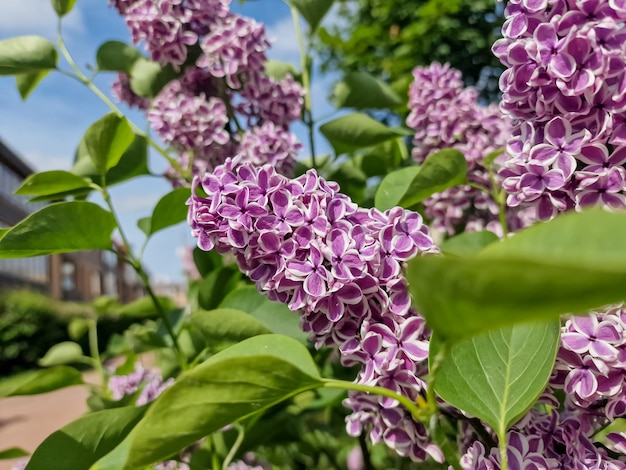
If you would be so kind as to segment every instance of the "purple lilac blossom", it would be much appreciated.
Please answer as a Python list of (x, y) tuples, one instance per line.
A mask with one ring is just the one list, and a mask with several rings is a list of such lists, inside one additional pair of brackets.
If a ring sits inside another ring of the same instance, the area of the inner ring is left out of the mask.
[(126, 396), (140, 392), (135, 402), (138, 407), (152, 401), (164, 390), (173, 384), (173, 379), (163, 380), (160, 371), (153, 369), (145, 369), (140, 363), (136, 363), (134, 371), (126, 375), (114, 375), (109, 379), (108, 386), (114, 400), (120, 400)]
[[(292, 180), (278, 174), (270, 164), (260, 167), (230, 159), (214, 171), (194, 180), (188, 220), (200, 248), (234, 255), (241, 270), (255, 282), (259, 291), (301, 313), (301, 325), (317, 346), (332, 345), (339, 347), (344, 365), (361, 365), (357, 382), (389, 388), (414, 400), (424, 391), (428, 340), (424, 319), (412, 310), (402, 269), (405, 262), (418, 254), (437, 252), (419, 214), (399, 208), (381, 212), (375, 209), (361, 209), (338, 190), (338, 186), (321, 178), (312, 170), (300, 177)], [(345, 404), (354, 410), (347, 423), (349, 435), (357, 435), (368, 429), (373, 442), (384, 442), (400, 454), (419, 461), (432, 457), (441, 462), (444, 458), (439, 448), (431, 443), (426, 429), (419, 423), (395, 400), (363, 393), (351, 393)], [(200, 196), (195, 191), (199, 185), (208, 196)]]
[(27, 465), (29, 461), (29, 458), (24, 458), (26, 459), (22, 459), (16, 463), (16, 464), (11, 467), (11, 470), (25, 470)]
[(239, 151), (243, 158), (242, 161), (248, 161), (257, 166), (268, 163), (274, 167), (278, 173), (290, 177), (294, 175), (297, 154), (301, 150), (302, 145), (292, 133), (282, 128), (277, 126), (272, 121), (267, 121), (262, 126), (253, 128), (245, 132), (242, 136)]
[[(427, 67), (417, 67), (413, 72), (414, 79), (409, 91), (409, 105), (410, 113), (405, 123), (416, 131), (413, 140), (413, 158), (419, 164), (435, 152), (447, 148), (453, 148), (463, 152), (468, 164), (468, 181), (490, 190), (492, 183), (489, 172), (482, 162), (485, 156), (499, 149), (504, 149), (511, 132), (510, 120), (502, 115), (496, 105), (480, 106), (477, 101), (479, 95), (475, 89), (464, 87), (460, 71), (450, 68), (449, 64), (442, 65), (436, 62)], [(462, 185), (443, 191), (424, 201), (425, 215), (431, 222), (431, 227), (453, 236), (460, 228), (466, 231), (490, 230), (502, 236), (502, 229), (499, 219), (499, 207), (489, 194), (468, 185)], [(514, 211), (509, 210), (507, 215), (508, 223), (513, 230), (529, 225), (529, 221), (521, 219)]]
[(513, 207), (522, 206), (533, 207), (541, 219), (548, 219), (565, 210), (593, 205), (616, 208), (624, 206), (626, 182), (623, 165), (626, 160), (623, 146), (626, 142), (626, 32), (623, 26), (626, 16), (622, 1), (510, 0), (505, 10), (504, 37), (493, 45), (493, 51), (507, 68), (500, 78), (500, 86), (503, 93), (501, 108), (514, 122), (513, 134), (506, 148), (510, 158), (500, 172), (508, 195), (507, 204)]
[(117, 79), (112, 86), (112, 94), (117, 101), (125, 103), (132, 108), (137, 108), (144, 111), (148, 109), (150, 105), (150, 99), (141, 97), (139, 96), (131, 89), (130, 78), (127, 74), (122, 73), (118, 73)]

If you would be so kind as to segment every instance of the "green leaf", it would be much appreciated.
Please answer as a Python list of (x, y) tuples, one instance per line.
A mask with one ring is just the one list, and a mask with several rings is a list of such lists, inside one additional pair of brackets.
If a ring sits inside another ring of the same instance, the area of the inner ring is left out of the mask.
[(165, 459), (209, 434), (219, 430), (226, 425), (257, 413), (304, 391), (323, 386), (314, 362), (305, 347), (293, 339), (277, 335), (262, 335), (253, 337), (224, 350), (193, 369), (180, 375), (176, 382), (155, 400), (143, 419), (116, 450), (94, 465), (93, 470), (115, 469), (119, 470), (132, 469)]
[(16, 85), (23, 101), (25, 101), (32, 92), (39, 84), (48, 74), (50, 70), (39, 70), (41, 71), (36, 71), (20, 73), (15, 75)]
[(436, 193), (452, 187), (466, 183), (467, 179), (467, 163), (462, 153), (453, 149), (444, 149), (428, 157), (421, 166), (420, 170), (414, 178), (405, 194), (400, 201), (399, 205), (403, 207), (410, 207), (420, 202)]
[(298, 315), (294, 312), (290, 311), (286, 305), (271, 301), (265, 296), (257, 291), (256, 287), (252, 286), (247, 286), (235, 290), (229, 293), (224, 299), (219, 306), (221, 308), (229, 308), (239, 310), (247, 313), (256, 319), (272, 332), (293, 338), (303, 343), (307, 342), (308, 335), (301, 330)]
[(99, 70), (104, 71), (115, 71), (130, 74), (133, 67), (137, 61), (144, 58), (142, 54), (135, 48), (125, 43), (118, 41), (107, 41), (100, 46), (96, 54), (96, 62)]
[(20, 448), (14, 447), (0, 451), (0, 460), (6, 460), (19, 458), (29, 456), (27, 455), (31, 455), (26, 451)]
[(77, 0), (51, 0), (52, 5), (55, 11), (59, 17), (61, 17), (69, 13), (73, 8)]
[(178, 188), (162, 197), (156, 204), (149, 222), (143, 222), (140, 227), (148, 237), (159, 231), (182, 222), (186, 220), (188, 212), (188, 207), (186, 203), (190, 196), (190, 192), (189, 188)]
[[(435, 371), (434, 386), (436, 393), (448, 403), (480, 419), (490, 425), (499, 436), (504, 436), (507, 429), (526, 413), (533, 405), (544, 390), (553, 369), (560, 338), (560, 322), (557, 320), (549, 322), (533, 323), (508, 327), (483, 334), (453, 345)], [(437, 343), (433, 349), (431, 344), (430, 365), (438, 351)]]
[(43, 37), (35, 36), (20, 36), (0, 41), (0, 75), (13, 75), (48, 70), (56, 68), (58, 57), (57, 51), (53, 43)]
[(140, 420), (145, 413), (146, 407), (140, 407), (131, 406), (103, 410), (90, 413), (67, 425), (47, 437), (34, 452), (27, 466), (28, 470), (56, 470), (87, 469), (99, 459), (113, 450), (124, 439)]
[(465, 256), (475, 255), (487, 246), (499, 240), (498, 236), (492, 232), (488, 231), (481, 231), (477, 232), (465, 232), (448, 239), (441, 243), (440, 247), (442, 252), (446, 255)]
[(388, 85), (369, 74), (365, 72), (350, 72), (339, 82), (335, 86), (333, 92), (333, 100), (336, 108), (377, 109), (384, 109), (395, 108), (402, 105), (403, 101)]
[(276, 80), (280, 80), (284, 79), (287, 75), (291, 75), (295, 79), (299, 78), (299, 73), (295, 66), (291, 63), (273, 60), (267, 60), (264, 65), (266, 74), (271, 78)]
[(39, 196), (54, 196), (69, 191), (80, 189), (86, 189), (90, 187), (91, 181), (85, 178), (76, 175), (70, 172), (59, 170), (53, 170), (29, 175), (15, 192), (16, 195)]
[(401, 128), (391, 128), (381, 123), (362, 113), (354, 113), (337, 118), (320, 126), (320, 132), (328, 139), (337, 155), (351, 152), (358, 149), (373, 146), (401, 136), (411, 135), (414, 132)]
[(207, 341), (212, 342), (238, 342), (251, 337), (272, 332), (259, 321), (247, 313), (237, 310), (224, 308), (207, 311), (202, 310), (193, 314), (190, 319), (191, 323), (200, 331)]
[(40, 366), (46, 367), (67, 364), (81, 361), (86, 358), (83, 355), (81, 346), (75, 342), (69, 341), (65, 341), (52, 346), (38, 362)]
[(211, 310), (217, 307), (223, 301), (227, 294), (237, 286), (241, 278), (241, 272), (234, 266), (231, 265), (216, 269), (211, 272), (205, 277), (198, 282), (198, 302), (201, 307), (206, 310)]
[(483, 161), (483, 165), (486, 169), (490, 170), (493, 165), (495, 161), (499, 156), (503, 154), (505, 150), (503, 149), (496, 149), (484, 157)]
[(7, 379), (0, 380), (0, 398), (16, 396), (42, 394), (63, 388), (75, 385), (79, 385), (83, 383), (81, 373), (77, 370), (67, 366), (59, 366), (41, 370), (31, 371), (15, 375)]
[(171, 80), (176, 77), (176, 73), (171, 66), (161, 67), (158, 63), (142, 58), (135, 62), (130, 71), (131, 81), (131, 88), (136, 94), (142, 97), (155, 97), (163, 87)]
[(290, 3), (299, 11), (310, 27), (310, 34), (314, 33), (322, 20), (329, 10), (334, 2), (334, 0), (290, 0)]
[(89, 331), (90, 321), (84, 318), (77, 317), (72, 319), (68, 325), (68, 333), (70, 338), (74, 340), (78, 340), (82, 337)]
[[(153, 299), (149, 296), (144, 296), (130, 303), (124, 305), (114, 310), (118, 315), (137, 318), (150, 318), (159, 316), (159, 311), (155, 305)], [(163, 311), (169, 311), (175, 307), (175, 302), (170, 297), (164, 296), (156, 296)]]
[(97, 169), (100, 174), (106, 174), (106, 171), (117, 165), (125, 151), (129, 148), (134, 139), (134, 134), (127, 119), (111, 112), (105, 115), (89, 127), (84, 136), (85, 147)]
[(420, 171), (420, 167), (416, 166), (410, 166), (392, 172), (385, 176), (381, 182), (375, 194), (375, 207), (383, 211), (398, 206), (402, 198), (408, 190), (413, 180)]
[(116, 226), (115, 220), (112, 214), (94, 203), (81, 201), (55, 203), (32, 214), (12, 228), (0, 240), (0, 258), (30, 257), (47, 254), (89, 250), (99, 250), (112, 249), (111, 235)]
[(398, 168), (406, 157), (406, 145), (403, 138), (398, 138), (384, 143), (375, 147), (363, 154), (361, 162), (361, 168), (367, 177), (378, 176), (386, 176), (392, 171)]

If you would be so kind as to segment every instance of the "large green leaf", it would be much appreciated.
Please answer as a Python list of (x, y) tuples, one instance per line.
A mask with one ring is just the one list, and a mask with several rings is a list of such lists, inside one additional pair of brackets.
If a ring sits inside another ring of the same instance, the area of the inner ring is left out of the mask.
[(205, 362), (180, 376), (174, 385), (167, 389), (155, 401), (142, 420), (119, 448), (94, 465), (93, 470), (119, 470), (132, 469), (164, 459), (176, 453), (205, 436), (220, 429), (229, 424), (256, 413), (307, 390), (319, 387), (323, 384), (313, 361), (305, 347), (293, 339), (277, 335), (261, 335), (243, 341), (215, 355)]
[(51, 3), (55, 11), (59, 17), (61, 17), (69, 13), (73, 8), (77, 0), (51, 0)]
[(190, 196), (190, 192), (189, 188), (178, 188), (165, 195), (158, 201), (148, 222), (143, 223), (140, 227), (148, 237), (159, 231), (182, 222), (186, 220), (188, 212), (188, 207), (186, 203)]
[(107, 41), (100, 46), (96, 54), (96, 62), (99, 70), (104, 71), (115, 71), (130, 74), (133, 67), (137, 61), (143, 58), (143, 55), (135, 48), (125, 43), (118, 41)]
[(67, 425), (47, 437), (34, 452), (26, 468), (30, 470), (87, 470), (99, 459), (110, 452), (124, 439), (140, 420), (145, 413), (146, 407), (138, 407), (132, 406), (107, 409), (90, 413)]
[(99, 174), (104, 175), (110, 169), (117, 165), (123, 155), (133, 142), (134, 138), (134, 134), (127, 119), (112, 112), (105, 115), (89, 127), (86, 132), (84, 138), (85, 147), (91, 158)]
[(499, 239), (497, 235), (490, 231), (479, 231), (477, 232), (465, 232), (448, 239), (441, 243), (440, 248), (442, 252), (447, 255), (464, 256), (468, 256), (477, 254), (487, 246), (498, 241)]
[(50, 70), (38, 70), (40, 71), (35, 71), (20, 73), (15, 75), (16, 85), (20, 94), (21, 98), (25, 101), (32, 92), (39, 84), (48, 74)]
[(86, 359), (90, 359), (83, 356), (81, 345), (71, 341), (64, 341), (53, 346), (47, 351), (43, 358), (39, 359), (39, 365), (46, 367), (84, 361)]
[(53, 196), (69, 191), (80, 189), (88, 189), (91, 184), (90, 180), (66, 171), (58, 170), (53, 170), (29, 175), (15, 192), (16, 195), (39, 196)]
[(299, 73), (295, 66), (291, 63), (274, 60), (269, 60), (264, 63), (265, 72), (268, 76), (277, 80), (281, 80), (287, 76), (287, 75), (291, 75), (295, 80), (299, 77)]
[(176, 73), (170, 65), (162, 67), (157, 63), (144, 58), (140, 58), (134, 63), (130, 71), (131, 81), (131, 89), (138, 95), (144, 97), (155, 97), (163, 87), (171, 80), (176, 77)]
[(94, 203), (82, 201), (73, 201), (54, 204), (43, 208), (28, 217), (9, 230), (0, 240), (0, 258), (30, 257), (47, 254), (89, 250), (99, 250), (112, 249), (111, 235), (116, 226), (115, 220), (112, 214)]
[(320, 132), (328, 139), (337, 155), (350, 152), (362, 148), (373, 146), (401, 136), (412, 135), (411, 131), (401, 128), (392, 128), (385, 125), (362, 113), (354, 113), (338, 118), (324, 124), (320, 128)]
[[(137, 318), (150, 318), (159, 316), (159, 309), (155, 306), (154, 301), (150, 296), (144, 296), (130, 303), (117, 307), (115, 307), (111, 310), (118, 315)], [(155, 296), (162, 310), (167, 312), (176, 307), (175, 302), (170, 297), (164, 296)]]
[(234, 265), (230, 265), (221, 268), (217, 268), (204, 277), (197, 283), (198, 289), (198, 300), (200, 307), (206, 310), (210, 310), (216, 308), (225, 298), (230, 292), (238, 286), (242, 276), (240, 271)]
[(420, 202), (436, 193), (458, 185), (463, 184), (467, 181), (467, 163), (462, 153), (457, 150), (451, 149), (444, 149), (428, 157), (421, 166), (419, 171), (412, 181), (399, 203), (401, 207), (410, 207)]
[(335, 0), (290, 0), (290, 3), (298, 10), (309, 25), (311, 34), (316, 30), (320, 23), (331, 7)]
[(344, 76), (342, 80), (335, 85), (333, 92), (333, 99), (334, 103), (337, 108), (375, 109), (384, 109), (395, 108), (402, 105), (403, 101), (388, 85), (366, 72), (350, 72)]
[(297, 313), (290, 311), (286, 305), (271, 301), (265, 296), (259, 293), (254, 286), (247, 286), (235, 290), (226, 296), (219, 306), (222, 308), (229, 308), (244, 311), (256, 319), (272, 332), (294, 338), (303, 343), (306, 343), (308, 335), (301, 330)]
[(207, 341), (212, 342), (237, 342), (255, 336), (272, 332), (260, 322), (252, 316), (239, 310), (223, 308), (208, 311), (202, 310), (194, 313), (190, 319), (191, 323), (200, 331)]
[(13, 396), (32, 395), (50, 392), (59, 389), (83, 383), (81, 375), (79, 371), (71, 367), (65, 366), (59, 366), (47, 369), (31, 371), (19, 374), (6, 379), (0, 380), (0, 398)]
[[(553, 369), (560, 338), (560, 322), (556, 321), (516, 325), (482, 334), (453, 345), (437, 368), (433, 381), (436, 393), (448, 403), (480, 419), (491, 426), (498, 436), (504, 436), (507, 429), (530, 409), (544, 390)], [(430, 366), (438, 351), (437, 339), (431, 345)]]
[(20, 36), (0, 41), (0, 75), (13, 75), (52, 69), (56, 68), (58, 57), (57, 51), (53, 43), (43, 37), (35, 36)]
[(375, 207), (380, 210), (386, 210), (398, 206), (402, 198), (407, 192), (412, 181), (416, 177), (420, 170), (419, 166), (411, 166), (391, 172), (385, 176), (379, 185), (375, 195)]
[(626, 213), (611, 213), (600, 210), (590, 210), (585, 212), (564, 214), (552, 221), (539, 224), (489, 246), (476, 256), (467, 258), (421, 257), (409, 262), (407, 276), (415, 304), (424, 315), (432, 328), (448, 340), (456, 340), (503, 326), (525, 321), (553, 319), (564, 313), (584, 314), (588, 310), (626, 299), (626, 251), (624, 241), (626, 237)]

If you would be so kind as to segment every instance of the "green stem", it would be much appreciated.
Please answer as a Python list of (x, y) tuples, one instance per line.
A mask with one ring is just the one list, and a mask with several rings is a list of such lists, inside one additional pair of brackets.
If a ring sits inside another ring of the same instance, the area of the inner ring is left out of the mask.
[(234, 458), (242, 443), (244, 439), (245, 435), (245, 430), (243, 426), (239, 423), (234, 423), (233, 426), (237, 431), (238, 433), (237, 437), (233, 445), (229, 451), (223, 462), (222, 466), (222, 470), (227, 470), (230, 464)]
[(396, 400), (406, 408), (411, 414), (414, 419), (423, 423), (428, 418), (427, 413), (414, 402), (408, 398), (398, 394), (389, 389), (382, 387), (365, 385), (341, 380), (331, 379), (322, 379), (325, 387), (364, 392), (387, 397)]
[(101, 386), (104, 387), (105, 385), (105, 376), (100, 354), (99, 351), (98, 337), (97, 326), (97, 319), (90, 319), (89, 322), (88, 338), (91, 358), (94, 360), (92, 364), (98, 373), (100, 377), (101, 381)]
[(508, 459), (506, 439), (506, 430), (503, 432), (498, 432), (498, 439), (500, 459), (500, 464), (501, 470), (508, 470)]

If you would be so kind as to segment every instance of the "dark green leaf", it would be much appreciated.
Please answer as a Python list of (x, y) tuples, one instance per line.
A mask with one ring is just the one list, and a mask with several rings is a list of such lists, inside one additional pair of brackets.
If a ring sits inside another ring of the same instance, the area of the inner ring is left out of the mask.
[(89, 127), (84, 136), (85, 148), (89, 154), (99, 174), (106, 174), (107, 171), (117, 165), (125, 151), (129, 148), (134, 139), (134, 134), (126, 118), (120, 116), (112, 112), (105, 115)]
[(52, 368), (27, 372), (15, 375), (7, 379), (0, 380), (0, 398), (16, 396), (42, 394), (70, 386), (82, 384), (82, 377), (79, 371), (73, 368), (66, 366), (60, 366)]
[(186, 220), (188, 212), (188, 207), (186, 203), (190, 196), (190, 192), (189, 188), (178, 188), (167, 194), (159, 200), (154, 209), (149, 222), (141, 222), (144, 227), (140, 227), (148, 237), (161, 230), (177, 224)]
[(323, 124), (320, 128), (320, 132), (326, 137), (333, 147), (337, 155), (368, 147), (382, 143), (400, 136), (411, 135), (413, 132), (402, 128), (391, 128), (381, 123), (362, 113), (352, 113)]
[(110, 452), (124, 439), (140, 420), (145, 412), (146, 407), (133, 407), (126, 407), (107, 409), (90, 413), (67, 425), (50, 435), (34, 452), (26, 468), (30, 470), (87, 470), (99, 459)]
[(14, 448), (10, 448), (0, 451), (0, 460), (16, 459), (17, 458), (24, 457), (30, 455), (29, 453), (22, 449), (21, 448), (13, 447)]
[(287, 76), (287, 75), (291, 75), (295, 80), (299, 77), (299, 73), (295, 66), (291, 63), (273, 60), (267, 60), (264, 65), (266, 74), (270, 77), (276, 80), (281, 80)]
[(173, 386), (167, 389), (155, 401), (144, 418), (131, 433), (122, 445), (94, 466), (92, 470), (119, 470), (132, 469), (164, 459), (194, 443), (199, 439), (222, 428), (226, 425), (256, 413), (307, 390), (323, 385), (315, 365), (306, 348), (293, 339), (277, 335), (261, 335), (243, 341), (217, 354), (193, 369), (182, 374)]
[(206, 277), (209, 273), (216, 269), (223, 267), (223, 263), (221, 255), (220, 255), (214, 251), (205, 251), (196, 246), (193, 250), (193, 258), (194, 262), (199, 273), (202, 277)]
[(428, 157), (421, 166), (419, 171), (411, 183), (408, 189), (400, 201), (399, 205), (403, 207), (410, 207), (420, 202), (436, 193), (458, 185), (463, 184), (467, 181), (467, 163), (462, 153), (453, 149), (444, 149)]
[(112, 214), (94, 203), (79, 201), (55, 203), (32, 214), (12, 228), (0, 240), (0, 258), (28, 257), (47, 254), (89, 250), (97, 250), (112, 249), (111, 235), (116, 226), (115, 220)]
[(51, 0), (52, 5), (55, 11), (59, 17), (61, 17), (69, 13), (73, 8), (77, 0)]
[(25, 101), (32, 92), (39, 84), (48, 74), (50, 70), (39, 70), (41, 71), (36, 71), (20, 73), (15, 75), (16, 85), (20, 94), (21, 98)]
[(131, 78), (131, 89), (138, 95), (144, 97), (155, 97), (163, 87), (177, 75), (170, 65), (163, 68), (159, 64), (143, 58), (136, 61), (132, 67), (130, 72)]
[(254, 336), (271, 333), (271, 331), (255, 318), (248, 314), (239, 310), (224, 308), (207, 311), (199, 311), (193, 314), (190, 320), (193, 325), (200, 331), (207, 341), (212, 342), (238, 342)]
[(397, 138), (372, 148), (363, 155), (361, 163), (361, 168), (367, 177), (378, 176), (385, 176), (399, 167), (408, 155), (405, 142), (403, 138)]
[(67, 364), (81, 361), (86, 358), (83, 355), (81, 346), (74, 342), (70, 341), (66, 341), (57, 344), (51, 347), (42, 358), (38, 361), (40, 366), (46, 367)]
[[(491, 426), (498, 436), (504, 436), (507, 429), (530, 409), (544, 390), (553, 369), (560, 338), (560, 322), (556, 320), (548, 323), (543, 322), (512, 326), (482, 334), (453, 345), (436, 370), (434, 380), (435, 391), (448, 403), (480, 419)], [(438, 348), (431, 343), (431, 365)]]
[(257, 291), (256, 287), (252, 286), (246, 286), (233, 291), (219, 304), (220, 308), (230, 308), (240, 310), (246, 312), (259, 321), (272, 332), (275, 333), (288, 336), (306, 344), (308, 335), (301, 330), (299, 323), (298, 315), (294, 312), (290, 311), (286, 305), (276, 302), (271, 301)]
[(53, 170), (29, 175), (15, 192), (16, 195), (43, 196), (52, 196), (69, 191), (88, 188), (90, 187), (91, 181), (87, 179), (66, 171), (58, 170)]
[(211, 272), (198, 283), (198, 301), (200, 306), (206, 310), (211, 310), (217, 307), (224, 299), (228, 293), (237, 286), (241, 278), (241, 273), (235, 266), (227, 266), (222, 268), (216, 269)]
[(391, 172), (383, 178), (376, 192), (375, 199), (375, 207), (383, 211), (398, 206), (402, 198), (407, 192), (413, 180), (420, 171), (420, 167), (416, 166), (411, 166)]
[(3, 40), (0, 40), (0, 75), (13, 75), (48, 70), (56, 68), (58, 58), (58, 54), (53, 43), (46, 39), (38, 36), (21, 36)]
[(478, 253), (487, 246), (499, 240), (498, 236), (489, 231), (480, 231), (478, 232), (465, 232), (444, 241), (440, 246), (442, 252), (447, 255), (464, 256), (470, 256)]
[(388, 85), (365, 72), (350, 72), (339, 82), (335, 86), (333, 92), (334, 105), (338, 108), (377, 109), (384, 109), (395, 108), (402, 105), (403, 101)]
[(298, 10), (309, 25), (311, 34), (316, 30), (320, 23), (331, 7), (334, 1), (335, 0), (290, 0), (291, 4)]
[(125, 43), (118, 41), (107, 41), (100, 46), (96, 54), (96, 62), (99, 70), (104, 71), (115, 71), (130, 74), (133, 67), (138, 60), (143, 59), (143, 55), (135, 48)]

